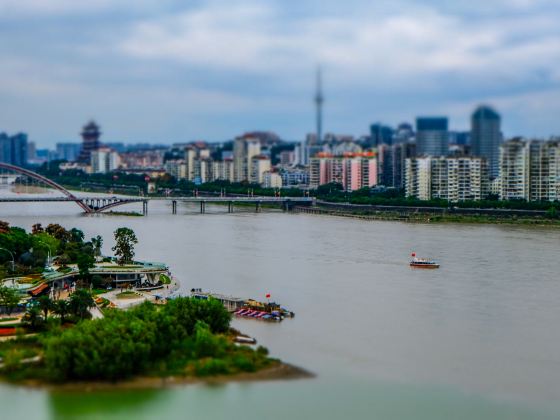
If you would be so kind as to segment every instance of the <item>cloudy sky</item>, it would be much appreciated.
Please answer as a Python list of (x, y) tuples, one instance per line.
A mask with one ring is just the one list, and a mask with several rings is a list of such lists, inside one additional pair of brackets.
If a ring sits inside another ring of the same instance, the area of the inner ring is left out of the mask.
[(95, 118), (103, 128), (104, 140), (168, 142), (202, 139), (219, 142), (248, 130), (273, 130), (286, 139), (301, 139), (314, 128), (313, 90), (316, 66), (322, 65), (325, 85), (325, 131), (358, 135), (367, 133), (369, 123), (380, 121), (389, 124), (413, 120), (416, 115), (449, 115), (452, 129), (467, 129), (471, 110), (479, 103), (491, 103), (502, 115), (505, 135), (547, 136), (560, 133), (560, 0), (471, 0), (466, 2), (451, 0), (239, 0), (0, 0), (0, 131), (24, 131), (43, 148), (59, 141), (78, 141), (80, 128), (87, 119)]

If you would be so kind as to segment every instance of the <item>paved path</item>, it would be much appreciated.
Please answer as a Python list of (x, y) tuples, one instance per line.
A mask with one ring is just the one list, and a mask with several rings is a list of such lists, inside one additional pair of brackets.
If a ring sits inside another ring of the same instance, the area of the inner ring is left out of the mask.
[(96, 306), (95, 306), (89, 310), (92, 316), (92, 319), (100, 319), (104, 317), (104, 316), (101, 310)]

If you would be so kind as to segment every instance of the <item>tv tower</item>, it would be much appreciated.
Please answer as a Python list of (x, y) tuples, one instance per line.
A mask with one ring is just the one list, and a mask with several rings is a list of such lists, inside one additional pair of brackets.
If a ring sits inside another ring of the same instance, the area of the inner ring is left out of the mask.
[(317, 143), (320, 143), (322, 139), (322, 109), (324, 98), (322, 91), (322, 86), (321, 69), (319, 66), (317, 70), (316, 81), (316, 94), (314, 100), (316, 107), (317, 139), (316, 138)]

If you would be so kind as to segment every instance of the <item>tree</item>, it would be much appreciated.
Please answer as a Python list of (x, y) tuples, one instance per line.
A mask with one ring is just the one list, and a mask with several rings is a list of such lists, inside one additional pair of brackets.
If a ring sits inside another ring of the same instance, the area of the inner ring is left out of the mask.
[(34, 305), (32, 306), (28, 306), (28, 307), (23, 319), (24, 322), (29, 325), (32, 330), (37, 330), (38, 328), (41, 324), (42, 320), (41, 315), (41, 311), (38, 306)]
[(94, 248), (94, 255), (95, 257), (99, 257), (102, 255), (101, 251), (103, 243), (103, 238), (99, 235), (91, 239), (91, 242)]
[(46, 322), (48, 317), (48, 312), (54, 308), (53, 302), (49, 296), (45, 295), (39, 297), (37, 301), (38, 303), (38, 307), (43, 313), (43, 318)]
[(80, 230), (76, 228), (72, 228), (69, 233), (70, 233), (70, 239), (72, 242), (81, 243), (83, 242), (84, 238), (84, 233)]
[(53, 304), (53, 309), (52, 309), (54, 313), (60, 316), (61, 324), (64, 324), (65, 320), (65, 317), (71, 312), (70, 303), (69, 301), (60, 299), (61, 300), (54, 301)]
[(10, 227), (8, 222), (2, 221), (0, 221), (0, 234), (4, 234), (9, 232), (10, 231)]
[(79, 275), (81, 279), (85, 281), (89, 281), (91, 276), (90, 275), (89, 269), (94, 267), (94, 263), (95, 261), (93, 257), (88, 254), (82, 253), (77, 256), (77, 264), (79, 271)]
[(63, 242), (69, 241), (71, 238), (71, 234), (65, 228), (58, 224), (50, 224), (46, 227), (45, 231), (50, 235)]
[(134, 254), (134, 245), (138, 243), (135, 233), (129, 228), (124, 227), (122, 228), (118, 228), (114, 233), (114, 235), (116, 242), (115, 246), (112, 249), (117, 257), (118, 264), (122, 265), (133, 262)]
[(19, 291), (15, 288), (3, 286), (0, 286), (0, 305), (4, 306), (8, 314), (10, 315), (20, 302), (20, 296)]
[(95, 306), (95, 303), (92, 296), (90, 292), (84, 289), (79, 289), (74, 292), (70, 297), (69, 302), (70, 309), (73, 314), (83, 319), (89, 317), (89, 309)]
[(35, 235), (39, 233), (43, 233), (44, 231), (44, 230), (41, 224), (39, 223), (32, 225), (32, 234)]

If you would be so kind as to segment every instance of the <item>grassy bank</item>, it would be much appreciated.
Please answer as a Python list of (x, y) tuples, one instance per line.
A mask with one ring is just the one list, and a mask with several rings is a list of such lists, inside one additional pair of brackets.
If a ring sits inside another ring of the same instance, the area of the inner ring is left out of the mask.
[(215, 300), (204, 301), (188, 298), (177, 298), (162, 306), (157, 306), (147, 302), (127, 311), (107, 310), (103, 319), (81, 321), (75, 325), (61, 325), (53, 319), (47, 330), (32, 337), (21, 337), (0, 343), (0, 375), (5, 380), (21, 384), (66, 387), (83, 386), (87, 384), (160, 384), (172, 376), (176, 382), (200, 381), (212, 378), (239, 378), (248, 375), (272, 377), (281, 370), (287, 375), (304, 374), (296, 368), (288, 369), (279, 361), (268, 356), (268, 350), (260, 346), (255, 349), (234, 343), (237, 332), (230, 330), (231, 315), (227, 312), (221, 303)]
[(394, 212), (384, 211), (344, 210), (346, 211), (316, 207), (311, 208), (297, 208), (293, 211), (303, 213), (330, 216), (346, 217), (367, 220), (375, 220), (400, 221), (414, 223), (454, 223), (477, 224), (507, 224), (524, 225), (551, 226), (560, 227), (560, 219), (555, 219), (540, 217), (473, 215), (441, 214), (431, 214), (427, 213), (411, 214), (406, 214)]

